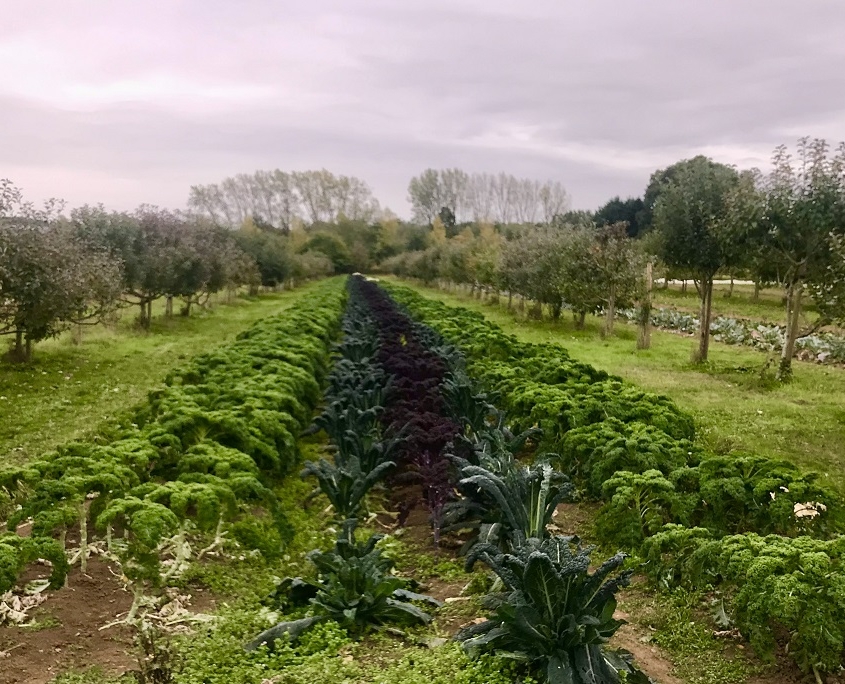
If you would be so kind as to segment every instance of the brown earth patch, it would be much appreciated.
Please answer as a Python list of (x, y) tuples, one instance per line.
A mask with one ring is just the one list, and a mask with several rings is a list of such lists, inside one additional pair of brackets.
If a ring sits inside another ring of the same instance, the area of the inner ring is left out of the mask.
[(69, 577), (67, 586), (50, 594), (48, 600), (39, 608), (37, 619), (59, 624), (41, 629), (14, 627), (0, 629), (0, 684), (45, 684), (63, 671), (99, 666), (106, 673), (122, 673), (135, 665), (130, 628), (122, 626), (99, 630), (129, 608), (132, 602), (132, 595), (123, 588), (116, 569), (95, 558), (89, 561), (87, 574), (83, 575), (78, 568), (74, 568)]

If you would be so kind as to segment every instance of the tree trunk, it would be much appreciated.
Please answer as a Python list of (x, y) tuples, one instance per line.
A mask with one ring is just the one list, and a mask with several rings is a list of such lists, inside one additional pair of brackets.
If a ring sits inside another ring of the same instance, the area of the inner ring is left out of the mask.
[(729, 298), (731, 298), (733, 294), (734, 288), (734, 277), (732, 274), (730, 277), (730, 281), (729, 290), (727, 296)]
[(757, 302), (758, 300), (759, 302), (760, 289), (761, 289), (759, 281), (755, 280), (754, 283), (754, 288), (753, 301)]
[(140, 308), (140, 312), (138, 320), (139, 325), (144, 329), (149, 329), (151, 316), (151, 302), (142, 298), (139, 304)]
[(701, 305), (699, 324), (699, 345), (697, 350), (693, 355), (693, 362), (698, 363), (706, 362), (708, 358), (710, 335), (710, 325), (712, 301), (713, 283), (713, 275), (703, 277), (700, 283)]
[(682, 290), (681, 290), (683, 294), (686, 294), (687, 290), (687, 281), (685, 278), (682, 282)]
[(611, 336), (613, 332), (616, 310), (615, 285), (611, 285), (605, 315), (605, 320), (603, 332), (605, 336)]
[(80, 503), (79, 514), (80, 542), (80, 555), (81, 573), (87, 574), (88, 545), (87, 510), (84, 497)]
[(667, 274), (664, 278), (663, 284), (663, 288), (664, 290), (668, 289), (669, 285), (669, 278)]
[(32, 357), (32, 339), (27, 335), (25, 338), (24, 346), (23, 359), (25, 362), (29, 362)]
[(166, 299), (165, 317), (170, 318), (173, 316), (173, 295), (168, 295)]
[[(578, 312), (577, 317), (575, 321), (575, 325), (576, 329), (583, 330), (585, 326), (586, 311), (582, 311)], [(577, 315), (573, 314), (574, 318)]]
[(15, 335), (15, 339), (14, 356), (17, 361), (23, 360), (24, 356), (23, 335), (23, 330), (17, 329)]
[(551, 314), (554, 321), (556, 322), (560, 319), (562, 308), (562, 304), (558, 302), (550, 306), (551, 310)]
[(537, 320), (542, 320), (542, 304), (540, 301), (536, 301), (533, 306), (531, 313), (531, 317)]
[(651, 341), (651, 322), (652, 294), (651, 296), (653, 277), (653, 265), (650, 260), (646, 265), (645, 273), (644, 292), (642, 300), (640, 304), (638, 328), (637, 349), (649, 349)]
[(512, 310), (512, 298), (513, 296), (512, 291), (508, 290), (508, 297), (507, 310), (510, 311)]
[(803, 283), (799, 281), (790, 285), (787, 291), (787, 327), (783, 344), (777, 378), (780, 382), (788, 382), (792, 377), (792, 360), (795, 350), (795, 344), (798, 336), (803, 292)]
[(193, 302), (190, 298), (185, 300), (184, 306), (180, 312), (182, 316), (186, 317), (190, 317)]
[(525, 297), (522, 295), (520, 295), (519, 311), (524, 313), (525, 307)]

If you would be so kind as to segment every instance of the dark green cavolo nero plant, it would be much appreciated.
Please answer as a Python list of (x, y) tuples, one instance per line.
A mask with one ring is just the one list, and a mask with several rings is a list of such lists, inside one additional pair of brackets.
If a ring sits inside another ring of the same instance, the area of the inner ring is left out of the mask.
[(320, 493), (324, 494), (331, 504), (338, 519), (345, 519), (359, 513), (364, 503), (367, 493), (377, 484), (385, 478), (388, 472), (397, 465), (392, 461), (386, 461), (369, 470), (363, 470), (359, 456), (351, 455), (332, 463), (323, 458), (316, 462), (308, 461), (301, 473), (302, 478), (313, 476), (317, 481), (318, 485), (312, 493), (312, 497)]
[(293, 641), (307, 629), (321, 621), (330, 620), (336, 622), (352, 636), (358, 638), (375, 627), (386, 625), (405, 626), (430, 623), (431, 616), (412, 602), (426, 603), (436, 607), (441, 604), (435, 599), (412, 591), (413, 583), (390, 574), (394, 563), (383, 555), (377, 544), (383, 537), (375, 534), (363, 543), (355, 539), (356, 519), (345, 520), (333, 550), (325, 552), (313, 550), (307, 557), (317, 569), (317, 579), (287, 578), (280, 583), (271, 599), (283, 608), (308, 605), (311, 615), (297, 620), (280, 623), (262, 633), (246, 646), (246, 650), (254, 650), (262, 646), (273, 647), (275, 641), (283, 637)]
[(528, 538), (544, 538), (557, 506), (571, 494), (573, 488), (566, 478), (547, 462), (525, 465), (517, 462), (509, 452), (500, 452), (497, 456), (484, 456), (482, 465), (473, 465), (460, 459), (454, 459), (458, 465), (462, 476), (457, 486), (464, 497), (447, 505), (443, 519), (449, 529), (471, 529), (477, 532), (476, 539), (508, 546), (518, 546)]
[(628, 584), (632, 571), (619, 571), (624, 562), (624, 554), (613, 556), (590, 574), (590, 549), (582, 548), (575, 537), (556, 536), (545, 540), (530, 538), (510, 554), (490, 545), (479, 547), (474, 556), (493, 570), (505, 585), (505, 593), (491, 597), (495, 607), (490, 620), (462, 630), (455, 636), (469, 653), (492, 652), (529, 663), (551, 684), (617, 684), (621, 681), (620, 668), (627, 673), (625, 681), (646, 681), (619, 658), (604, 652), (602, 647), (623, 623), (614, 618), (617, 591)]

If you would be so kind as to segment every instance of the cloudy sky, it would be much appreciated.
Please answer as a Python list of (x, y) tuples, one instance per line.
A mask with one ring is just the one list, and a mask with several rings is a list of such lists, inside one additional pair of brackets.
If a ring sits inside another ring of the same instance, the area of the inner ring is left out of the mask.
[(100, 202), (124, 210), (143, 202), (184, 207), (190, 185), (261, 169), (303, 170), (321, 168), (366, 179), (382, 202), (405, 216), (407, 180), (426, 167), (454, 167), (563, 181), (578, 208), (594, 208), (613, 195), (640, 195), (652, 170), (700, 152), (739, 166), (764, 166), (774, 146), (807, 135), (845, 140), (845, 1), (829, 0), (311, 0), (2, 0), (0, 55), (0, 177), (10, 177), (32, 200), (58, 195), (73, 204)]

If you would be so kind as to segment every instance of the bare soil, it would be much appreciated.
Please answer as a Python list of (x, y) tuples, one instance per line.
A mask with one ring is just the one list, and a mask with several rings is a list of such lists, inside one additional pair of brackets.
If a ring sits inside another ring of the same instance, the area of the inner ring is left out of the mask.
[[(102, 630), (98, 629), (114, 620), (116, 616), (128, 610), (132, 602), (132, 595), (123, 588), (116, 569), (95, 558), (89, 561), (86, 576), (76, 567), (70, 574), (66, 588), (51, 593), (47, 601), (38, 608), (37, 620), (53, 626), (38, 629), (17, 627), (0, 629), (0, 684), (45, 684), (62, 672), (96, 666), (108, 673), (122, 673), (136, 665), (130, 629), (122, 626)], [(25, 580), (34, 579), (28, 575)]]

